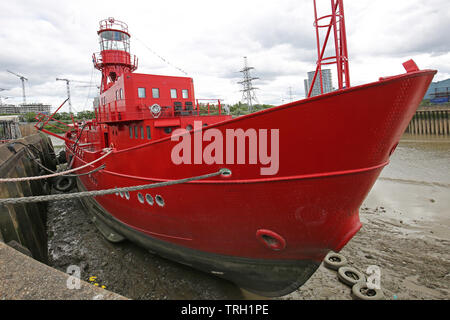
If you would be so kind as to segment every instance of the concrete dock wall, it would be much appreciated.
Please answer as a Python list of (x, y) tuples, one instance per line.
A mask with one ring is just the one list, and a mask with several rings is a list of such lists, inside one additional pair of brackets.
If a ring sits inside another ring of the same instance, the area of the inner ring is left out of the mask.
[(84, 281), (79, 281), (79, 286), (67, 286), (73, 283), (70, 275), (52, 268), (29, 257), (0, 242), (0, 300), (85, 300), (123, 300), (127, 298), (95, 286)]
[[(48, 259), (46, 226), (47, 208), (47, 203), (29, 203), (25, 204), (20, 204), (0, 206), (0, 229), (1, 237), (5, 243), (11, 244), (25, 248), (30, 252), (32, 257), (42, 262), (46, 263)], [(9, 141), (0, 145), (0, 177), (4, 178), (9, 177), (18, 177), (35, 176), (43, 173), (41, 168), (33, 161), (29, 157), (23, 144), (31, 145), (41, 151), (39, 157), (42, 164), (48, 168), (56, 170), (56, 162), (53, 148), (49, 138), (42, 134), (36, 133), (27, 136), (21, 139)], [(0, 198), (11, 198), (27, 196), (45, 195), (50, 193), (50, 181), (42, 180), (37, 180), (33, 181), (15, 182), (0, 183)]]
[(441, 136), (446, 137), (450, 137), (450, 109), (443, 109), (435, 108), (437, 109), (425, 110), (418, 110), (412, 119), (409, 125), (406, 130), (407, 133), (415, 135)]

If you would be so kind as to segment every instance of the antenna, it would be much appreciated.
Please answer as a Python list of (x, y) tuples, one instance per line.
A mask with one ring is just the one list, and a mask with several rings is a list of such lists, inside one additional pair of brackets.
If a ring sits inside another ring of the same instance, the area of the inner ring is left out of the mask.
[(21, 82), (22, 82), (23, 98), (23, 104), (26, 104), (26, 100), (25, 87), (25, 81), (28, 81), (28, 79), (21, 75), (20, 75), (8, 70), (5, 70), (8, 72), (20, 78)]
[(237, 83), (244, 85), (243, 86), (243, 90), (241, 90), (243, 93), (243, 100), (247, 102), (249, 112), (252, 112), (253, 106), (252, 101), (254, 101), (258, 103), (254, 90), (259, 89), (252, 86), (252, 81), (260, 78), (252, 77), (250, 75), (250, 70), (254, 69), (253, 67), (249, 67), (247, 61), (247, 57), (244, 57), (244, 68), (238, 72), (243, 72), (243, 81)]

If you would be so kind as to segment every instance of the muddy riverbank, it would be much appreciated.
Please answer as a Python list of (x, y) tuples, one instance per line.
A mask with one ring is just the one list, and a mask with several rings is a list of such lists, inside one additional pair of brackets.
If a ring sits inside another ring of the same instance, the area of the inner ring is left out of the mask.
[[(386, 299), (392, 300), (399, 299), (448, 299), (450, 295), (450, 241), (437, 237), (427, 224), (422, 224), (419, 220), (411, 223), (404, 221), (402, 212), (395, 212), (379, 207), (362, 209), (360, 214), (363, 227), (358, 233), (344, 248), (340, 253), (346, 257), (350, 265), (364, 272), (371, 265), (375, 265), (381, 268), (381, 285)], [(328, 269), (322, 265), (319, 269), (302, 288), (282, 299), (351, 299), (350, 288), (338, 281), (336, 272)]]
[[(391, 160), (391, 164), (385, 169), (363, 205), (360, 214), (363, 227), (341, 252), (349, 260), (349, 264), (364, 272), (370, 264), (381, 268), (381, 285), (387, 299), (448, 299), (450, 295), (450, 193), (450, 141), (419, 141), (412, 139), (403, 139)], [(48, 222), (50, 264), (64, 272), (69, 265), (81, 266), (83, 279), (89, 281), (90, 277), (95, 276), (95, 282), (114, 292), (133, 299), (246, 299), (261, 298), (242, 291), (231, 283), (159, 257), (129, 242), (111, 244), (102, 237), (76, 199), (50, 203)], [(321, 266), (308, 282), (297, 291), (280, 299), (351, 299), (350, 289), (338, 281), (336, 273)]]
[(50, 203), (48, 221), (50, 265), (65, 272), (70, 264), (80, 266), (82, 279), (89, 282), (91, 277), (96, 277), (94, 282), (104, 286), (109, 290), (132, 299), (243, 299), (241, 291), (231, 283), (157, 256), (127, 241), (117, 244), (113, 244), (104, 239), (91, 221), (89, 215), (83, 211), (80, 203), (76, 200), (67, 200)]

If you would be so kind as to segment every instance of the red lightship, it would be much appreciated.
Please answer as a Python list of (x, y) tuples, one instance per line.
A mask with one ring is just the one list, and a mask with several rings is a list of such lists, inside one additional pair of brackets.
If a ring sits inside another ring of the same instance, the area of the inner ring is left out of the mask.
[[(311, 97), (312, 84), (308, 98), (235, 118), (222, 112), (220, 100), (206, 102), (195, 98), (192, 78), (142, 74), (136, 73), (138, 59), (130, 53), (130, 35), (126, 24), (111, 18), (100, 22), (99, 36), (101, 52), (93, 56), (94, 66), (102, 72), (102, 78), (99, 102), (95, 105), (96, 119), (77, 125), (64, 136), (68, 161), (74, 169), (105, 155), (104, 148), (111, 148), (112, 152), (97, 163), (79, 171), (85, 173), (104, 165), (102, 169), (76, 179), (80, 190), (99, 190), (164, 182), (203, 175), (226, 168), (228, 173), (197, 181), (150, 189), (85, 198), (84, 202), (108, 240), (117, 241), (126, 238), (163, 256), (229, 280), (246, 289), (267, 296), (280, 296), (291, 292), (307, 281), (330, 250), (339, 251), (361, 228), (358, 210), (395, 148), (424, 95), (436, 71), (419, 69), (412, 61), (405, 63), (406, 73), (363, 85), (350, 87), (343, 7), (342, 0), (332, 1), (332, 14), (322, 18), (315, 17), (316, 31), (323, 27), (328, 31), (322, 46), (317, 31), (318, 59), (315, 79), (322, 89), (321, 66), (332, 63), (337, 65), (339, 87), (336, 91)], [(174, 161), (174, 150), (180, 150), (181, 137), (173, 140), (173, 132), (184, 128), (183, 141), (193, 151), (190, 155), (185, 149), (177, 155), (185, 162)], [(333, 35), (335, 40), (336, 56), (324, 57), (326, 43)], [(219, 136), (223, 137), (223, 148), (211, 154), (211, 144), (216, 143)], [(244, 138), (240, 142), (237, 135), (229, 139), (230, 132), (244, 132)], [(242, 156), (239, 142), (246, 153)], [(326, 17), (330, 23), (321, 25)], [(234, 142), (231, 148), (226, 142)]]

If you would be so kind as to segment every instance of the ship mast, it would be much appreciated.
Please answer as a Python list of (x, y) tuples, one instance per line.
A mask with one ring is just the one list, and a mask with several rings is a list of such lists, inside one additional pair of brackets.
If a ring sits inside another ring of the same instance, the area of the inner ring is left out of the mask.
[(130, 35), (128, 32), (128, 26), (123, 22), (113, 18), (110, 18), (100, 21), (100, 27), (98, 32), (101, 52), (93, 54), (94, 67), (102, 72), (102, 80), (100, 92), (102, 93), (110, 87), (122, 74), (132, 72), (137, 69), (138, 60), (136, 56), (130, 54)]
[[(350, 82), (348, 58), (347, 44), (346, 35), (343, 0), (331, 0), (331, 14), (318, 18), (316, 0), (313, 0), (314, 4), (314, 12), (317, 46), (318, 56), (317, 65), (314, 77), (310, 86), (307, 97), (310, 97), (315, 84), (316, 78), (319, 76), (321, 94), (323, 94), (322, 67), (324, 65), (336, 64), (339, 90), (350, 87)], [(335, 56), (324, 57), (325, 50), (331, 33), (333, 31), (335, 48)], [(327, 28), (327, 31), (323, 45), (321, 47), (319, 32), (321, 28)], [(320, 24), (320, 21), (329, 19), (328, 23)]]

